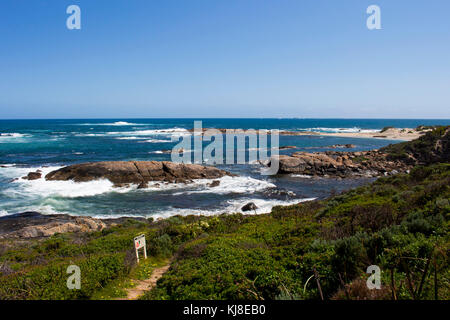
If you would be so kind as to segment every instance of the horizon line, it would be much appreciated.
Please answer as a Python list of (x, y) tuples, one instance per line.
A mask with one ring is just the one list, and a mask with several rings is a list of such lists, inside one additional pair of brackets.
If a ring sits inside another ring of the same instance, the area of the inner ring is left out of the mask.
[(171, 119), (184, 119), (188, 120), (203, 119), (247, 119), (252, 120), (259, 119), (263, 120), (266, 119), (289, 120), (431, 120), (446, 121), (450, 121), (450, 118), (386, 118), (382, 117), (378, 118), (352, 117), (134, 117), (130, 118), (124, 117), (115, 117), (111, 118), (95, 117), (80, 118), (76, 117), (77, 118), (10, 118), (0, 119), (0, 121), (8, 121), (21, 120), (25, 121), (42, 120), (151, 120), (156, 119), (160, 120)]

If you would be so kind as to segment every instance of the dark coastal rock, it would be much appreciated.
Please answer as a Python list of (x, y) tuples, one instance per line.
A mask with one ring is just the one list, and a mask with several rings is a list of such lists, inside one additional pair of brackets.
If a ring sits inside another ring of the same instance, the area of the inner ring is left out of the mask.
[(341, 178), (350, 177), (371, 177), (383, 175), (388, 175), (406, 171), (412, 167), (401, 161), (389, 161), (386, 154), (378, 151), (350, 152), (342, 152), (329, 151), (325, 152), (308, 153), (306, 152), (295, 152), (290, 156), (284, 155), (278, 156), (279, 164), (278, 174), (298, 174), (314, 176), (335, 177)]
[(22, 179), (29, 180), (36, 180), (41, 178), (42, 176), (42, 174), (39, 170), (35, 172), (31, 172), (26, 176), (22, 177)]
[(148, 188), (148, 183), (146, 182), (142, 182), (138, 185), (137, 189), (143, 189)]
[(161, 181), (181, 183), (187, 183), (194, 179), (216, 179), (227, 175), (231, 176), (232, 174), (214, 167), (192, 164), (175, 163), (166, 161), (116, 161), (112, 162), (98, 162), (78, 164), (65, 167), (51, 172), (45, 176), (45, 180), (72, 180), (76, 182), (83, 182), (101, 179), (107, 179), (117, 186), (129, 184), (138, 184), (143, 188), (147, 182), (154, 181)]
[(354, 148), (357, 146), (353, 144), (335, 144), (337, 145), (333, 145), (326, 147), (329, 148), (335, 149), (338, 148)]
[(248, 203), (241, 208), (241, 209), (243, 212), (250, 211), (258, 209), (258, 207), (252, 202), (250, 202)]
[(216, 187), (220, 185), (220, 181), (219, 180), (215, 180), (213, 181), (207, 186), (212, 187)]
[(336, 145), (322, 146), (318, 146), (306, 147), (303, 149), (351, 149), (356, 147), (356, 145), (352, 144), (334, 144)]
[(161, 150), (162, 153), (165, 154), (171, 154), (173, 150), (176, 154), (177, 153), (181, 154), (185, 152), (183, 148), (178, 148), (180, 149), (170, 150), (172, 149), (168, 150), (170, 149), (165, 150)]
[(3, 217), (0, 217), (0, 239), (5, 238), (25, 238), (48, 237), (56, 233), (75, 232), (87, 232), (103, 230), (107, 225), (104, 221), (98, 219), (87, 217), (76, 217), (65, 215), (45, 215), (35, 212), (26, 212)]

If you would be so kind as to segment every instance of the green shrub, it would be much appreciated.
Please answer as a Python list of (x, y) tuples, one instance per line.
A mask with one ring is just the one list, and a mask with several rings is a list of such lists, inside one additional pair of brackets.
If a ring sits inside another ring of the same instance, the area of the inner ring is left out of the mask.
[(156, 238), (152, 239), (148, 245), (148, 253), (154, 256), (158, 256), (167, 257), (171, 256), (174, 250), (174, 246), (172, 242), (171, 237), (167, 234), (163, 234), (163, 235)]
[[(127, 272), (124, 266), (124, 254), (120, 253), (110, 255), (94, 256), (83, 260), (69, 261), (37, 267), (4, 277), (0, 277), (0, 300), (9, 299), (45, 299), (56, 300), (79, 299), (87, 299), (97, 290), (101, 288), (109, 282)], [(70, 275), (66, 273), (67, 267), (72, 264), (80, 267), (81, 271), (81, 290), (69, 290), (67, 287), (67, 280)]]

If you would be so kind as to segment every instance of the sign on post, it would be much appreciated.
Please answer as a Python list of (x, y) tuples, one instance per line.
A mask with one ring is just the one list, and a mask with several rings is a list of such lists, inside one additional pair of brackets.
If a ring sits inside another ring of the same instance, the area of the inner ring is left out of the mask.
[(144, 252), (144, 258), (147, 259), (146, 246), (146, 244), (145, 235), (141, 235), (139, 236), (134, 238), (134, 243), (136, 251), (137, 261), (139, 264), (139, 249), (143, 248)]

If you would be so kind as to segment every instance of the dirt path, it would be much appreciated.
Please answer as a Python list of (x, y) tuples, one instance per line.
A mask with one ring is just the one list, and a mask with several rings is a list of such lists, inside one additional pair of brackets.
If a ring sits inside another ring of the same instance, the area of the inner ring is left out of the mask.
[(162, 276), (169, 268), (171, 264), (168, 264), (162, 267), (156, 268), (155, 268), (152, 273), (150, 278), (145, 280), (135, 280), (136, 283), (137, 281), (137, 285), (133, 288), (126, 289), (127, 294), (127, 298), (119, 299), (122, 300), (135, 300), (137, 299), (147, 291), (151, 290), (154, 286), (155, 287), (157, 282)]

